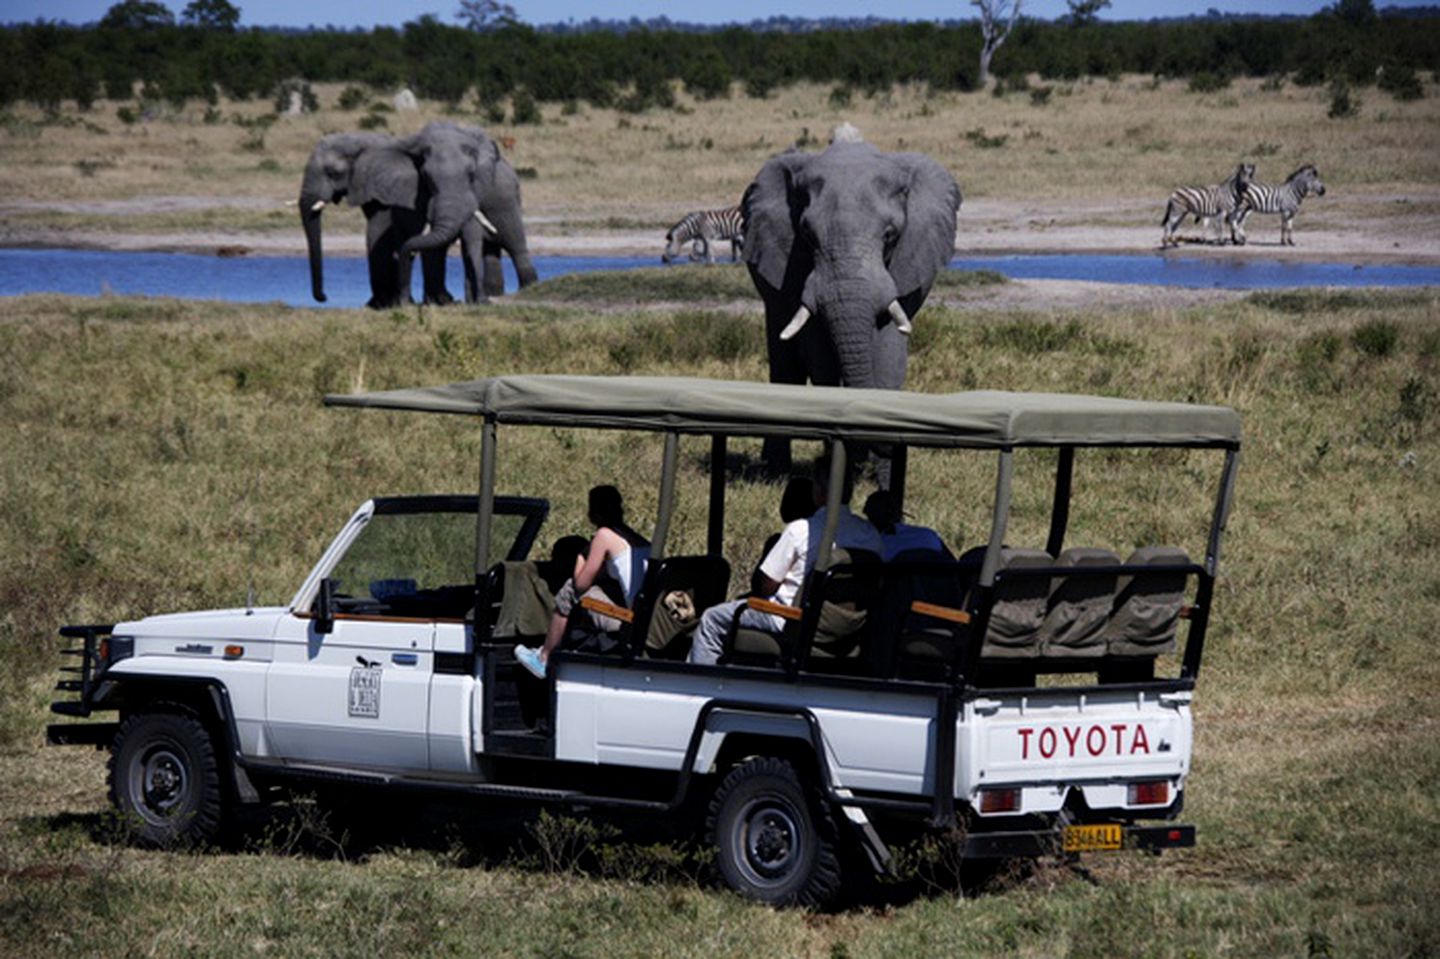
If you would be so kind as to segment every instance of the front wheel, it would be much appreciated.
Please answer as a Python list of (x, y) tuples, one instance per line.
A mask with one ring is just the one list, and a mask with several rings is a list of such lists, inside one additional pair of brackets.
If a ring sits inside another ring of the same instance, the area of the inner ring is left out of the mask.
[(133, 838), (146, 845), (165, 847), (195, 845), (213, 838), (219, 832), (225, 807), (217, 761), (210, 734), (199, 720), (185, 713), (142, 713), (128, 718), (122, 725), (115, 742), (110, 763), (110, 792), (112, 801)]
[(708, 833), (717, 850), (719, 871), (728, 885), (745, 897), (774, 905), (820, 906), (833, 898), (840, 888), (840, 870), (836, 852), (835, 824), (821, 796), (806, 788), (793, 766), (784, 760), (769, 757), (749, 760), (731, 771), (718, 788), (710, 807)]

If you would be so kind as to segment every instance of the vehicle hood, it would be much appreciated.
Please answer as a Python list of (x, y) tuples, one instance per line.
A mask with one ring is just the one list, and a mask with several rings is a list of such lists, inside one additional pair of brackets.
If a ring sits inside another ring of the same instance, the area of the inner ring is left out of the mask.
[(288, 608), (276, 606), (200, 611), (157, 615), (117, 624), (112, 634), (144, 638), (245, 639), (268, 639), (272, 637), (277, 621), (288, 612)]

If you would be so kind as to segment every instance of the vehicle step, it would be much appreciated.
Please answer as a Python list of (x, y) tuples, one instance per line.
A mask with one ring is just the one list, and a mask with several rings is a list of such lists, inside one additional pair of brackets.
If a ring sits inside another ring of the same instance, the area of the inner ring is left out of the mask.
[(493, 730), (485, 735), (485, 752), (510, 755), (549, 756), (552, 750), (552, 739), (547, 733), (528, 730)]

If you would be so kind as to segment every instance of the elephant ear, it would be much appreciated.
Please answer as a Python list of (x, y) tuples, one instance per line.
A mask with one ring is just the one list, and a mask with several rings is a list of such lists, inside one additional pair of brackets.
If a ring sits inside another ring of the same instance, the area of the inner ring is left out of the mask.
[(410, 153), (398, 146), (367, 150), (356, 160), (350, 197), (357, 207), (372, 202), (392, 207), (418, 209), (419, 175)]
[(810, 271), (809, 254), (806, 244), (794, 244), (798, 223), (808, 198), (796, 189), (795, 181), (811, 158), (809, 153), (789, 152), (770, 158), (745, 192), (742, 202), (742, 228), (745, 262), (766, 284), (777, 290), (787, 288), (787, 279), (799, 284)]
[(957, 211), (961, 203), (960, 189), (950, 173), (934, 160), (922, 154), (902, 153), (891, 157), (908, 172), (909, 183), (906, 195), (906, 226), (890, 253), (889, 270), (903, 305), (912, 317), (923, 302), (939, 271), (947, 265), (954, 255)]

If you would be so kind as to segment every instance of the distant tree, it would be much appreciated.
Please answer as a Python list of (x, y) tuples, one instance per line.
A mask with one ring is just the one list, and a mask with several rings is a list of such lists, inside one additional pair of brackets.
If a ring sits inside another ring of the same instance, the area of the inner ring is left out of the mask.
[(988, 82), (990, 75), (990, 65), (993, 57), (1009, 36), (1018, 19), (1023, 0), (971, 0), (971, 4), (979, 9), (983, 42), (979, 62), (979, 86), (984, 87)]
[(1074, 27), (1086, 26), (1096, 22), (1099, 12), (1111, 6), (1111, 0), (1066, 0), (1069, 8), (1068, 21)]
[(174, 15), (165, 5), (154, 0), (123, 0), (108, 9), (98, 25), (103, 28), (145, 30), (174, 25)]
[(514, 5), (496, 0), (460, 0), (460, 7), (455, 16), (468, 29), (480, 32), (487, 32), (518, 23), (518, 16)]
[(1337, 0), (1333, 7), (1329, 8), (1329, 12), (1333, 13), (1339, 19), (1353, 26), (1364, 26), (1376, 20), (1377, 16), (1373, 0)]
[(192, 0), (182, 11), (181, 20), (182, 24), (211, 30), (234, 31), (240, 19), (240, 10), (226, 0)]

